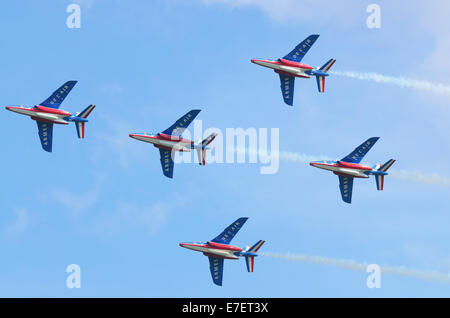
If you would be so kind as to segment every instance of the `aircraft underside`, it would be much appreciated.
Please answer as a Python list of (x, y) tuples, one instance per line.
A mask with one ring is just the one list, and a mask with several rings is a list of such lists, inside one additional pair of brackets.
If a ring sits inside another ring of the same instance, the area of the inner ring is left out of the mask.
[(333, 166), (318, 165), (317, 167), (321, 169), (332, 171), (335, 174), (341, 176), (351, 177), (360, 178), (368, 178), (370, 177), (366, 174), (367, 170), (352, 169)]

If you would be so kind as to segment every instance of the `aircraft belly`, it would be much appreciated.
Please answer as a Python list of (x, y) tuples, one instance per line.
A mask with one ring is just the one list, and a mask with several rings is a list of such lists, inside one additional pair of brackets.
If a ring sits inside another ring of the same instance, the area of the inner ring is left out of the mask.
[(338, 174), (347, 175), (350, 177), (357, 177), (364, 178), (368, 178), (369, 176), (365, 174), (362, 170), (345, 168), (333, 166), (319, 166), (320, 168), (338, 173)]
[(47, 120), (49, 120), (57, 122), (65, 122), (66, 124), (66, 121), (62, 120), (61, 116), (50, 114), (38, 112), (34, 114), (33, 117), (41, 118)]
[(336, 170), (332, 170), (338, 173), (343, 175), (347, 175), (351, 177), (367, 178), (370, 177), (363, 173), (363, 171), (355, 169), (343, 168), (337, 167), (337, 169)]
[(234, 251), (227, 250), (221, 249), (217, 249), (199, 246), (190, 246), (186, 248), (188, 248), (193, 250), (213, 255), (215, 255), (218, 257), (223, 257), (233, 259), (238, 259), (239, 257), (234, 254), (236, 252)]
[(292, 76), (308, 77), (309, 78), (310, 76), (304, 72), (304, 69), (296, 67), (289, 66), (271, 63), (267, 62), (260, 61), (256, 64), (276, 70), (292, 74)]
[(186, 151), (189, 152), (190, 150), (190, 144), (188, 144), (180, 142), (175, 142), (173, 141), (156, 139), (154, 143), (161, 146), (169, 148), (172, 148), (176, 150)]

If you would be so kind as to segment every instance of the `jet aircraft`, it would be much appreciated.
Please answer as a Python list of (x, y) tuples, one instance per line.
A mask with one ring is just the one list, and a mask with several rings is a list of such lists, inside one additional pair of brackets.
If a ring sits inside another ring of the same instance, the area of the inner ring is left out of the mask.
[(315, 34), (308, 37), (298, 45), (288, 54), (282, 58), (276, 60), (264, 59), (266, 60), (255, 59), (251, 59), (251, 62), (261, 66), (273, 69), (277, 73), (279, 74), (281, 85), (280, 85), (284, 101), (288, 105), (292, 106), (293, 104), (294, 89), (295, 77), (308, 78), (315, 75), (319, 92), (324, 92), (325, 88), (325, 77), (329, 76), (328, 71), (336, 61), (335, 59), (331, 59), (322, 66), (315, 69), (308, 65), (301, 63), (302, 59), (320, 35)]
[(310, 163), (311, 166), (326, 170), (332, 171), (333, 173), (339, 177), (339, 186), (343, 202), (351, 203), (353, 183), (354, 178), (369, 178), (370, 175), (374, 175), (376, 182), (377, 190), (383, 190), (384, 184), (384, 177), (388, 175), (387, 170), (394, 164), (395, 160), (393, 159), (388, 160), (384, 165), (378, 164), (372, 167), (360, 164), (360, 162), (367, 153), (377, 141), (380, 137), (371, 137), (359, 146), (351, 153), (339, 161), (330, 161), (326, 160), (320, 161), (314, 161)]
[(137, 140), (153, 144), (160, 152), (160, 160), (163, 172), (164, 175), (169, 178), (173, 178), (174, 163), (173, 158), (173, 151), (186, 152), (190, 152), (191, 149), (196, 149), (198, 156), (200, 165), (205, 165), (206, 150), (210, 149), (208, 146), (218, 134), (213, 133), (206, 138), (197, 142), (182, 138), (181, 136), (184, 131), (190, 124), (201, 110), (191, 110), (179, 119), (171, 126), (162, 132), (154, 134), (140, 133), (132, 133), (128, 136)]
[(217, 285), (222, 286), (224, 259), (231, 259), (235, 260), (241, 257), (245, 257), (248, 272), (254, 272), (254, 257), (259, 256), (256, 253), (265, 242), (264, 240), (260, 240), (251, 247), (248, 246), (242, 250), (241, 248), (229, 245), (231, 241), (247, 220), (247, 217), (241, 217), (230, 225), (219, 235), (210, 241), (206, 242), (198, 242), (180, 243), (179, 246), (196, 251), (201, 252), (208, 257), (210, 265), (210, 270), (213, 282)]
[(78, 138), (85, 138), (85, 123), (88, 122), (87, 118), (95, 107), (95, 105), (90, 105), (80, 113), (73, 114), (63, 110), (58, 110), (61, 104), (78, 81), (68, 81), (55, 91), (51, 96), (41, 103), (32, 107), (20, 106), (5, 106), (7, 110), (28, 116), (37, 123), (39, 136), (41, 143), (43, 149), (48, 152), (52, 152), (53, 124), (61, 124), (66, 125), (70, 122), (74, 122), (77, 130)]

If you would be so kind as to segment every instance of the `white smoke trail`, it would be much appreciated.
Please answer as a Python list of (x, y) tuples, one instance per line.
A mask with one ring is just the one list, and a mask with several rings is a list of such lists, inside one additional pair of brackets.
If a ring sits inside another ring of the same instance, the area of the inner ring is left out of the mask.
[(413, 172), (404, 170), (393, 170), (389, 172), (389, 175), (402, 180), (419, 182), (437, 185), (443, 186), (450, 187), (450, 178), (440, 176), (436, 174), (424, 174), (420, 172), (416, 171)]
[[(450, 178), (441, 176), (437, 174), (427, 174), (417, 171), (412, 171), (390, 169), (388, 175), (394, 178), (403, 180), (429, 184), (446, 187), (450, 187)], [(326, 156), (314, 156), (301, 153), (282, 151), (281, 150), (278, 154), (280, 160), (297, 163), (302, 163), (307, 164), (312, 161), (327, 160), (337, 160)], [(261, 152), (255, 149), (238, 148), (235, 152), (241, 153), (256, 154), (258, 155), (265, 154), (265, 152)]]
[[(287, 260), (295, 262), (302, 262), (314, 264), (320, 264), (324, 266), (331, 266), (358, 271), (363, 271), (365, 272), (369, 263), (364, 262), (360, 263), (347, 259), (339, 259), (317, 256), (311, 256), (300, 254), (285, 253), (285, 254), (265, 252), (259, 254), (263, 256)], [(419, 279), (431, 281), (436, 281), (447, 284), (450, 284), (450, 274), (443, 273), (435, 271), (427, 271), (412, 269), (402, 266), (380, 265), (381, 273), (391, 274), (417, 278)]]
[(388, 76), (372, 72), (364, 73), (349, 71), (330, 71), (329, 73), (337, 76), (341, 76), (355, 79), (371, 81), (388, 84), (395, 85), (404, 88), (410, 88), (430, 91), (436, 93), (446, 94), (450, 94), (450, 85), (439, 83), (434, 83), (426, 81), (411, 79), (411, 78)]

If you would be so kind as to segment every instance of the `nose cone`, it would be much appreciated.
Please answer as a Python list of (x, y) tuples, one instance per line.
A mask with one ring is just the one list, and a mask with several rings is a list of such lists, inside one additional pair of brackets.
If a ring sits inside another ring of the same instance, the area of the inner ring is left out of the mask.
[(179, 243), (179, 246), (182, 247), (186, 248), (186, 243)]
[(316, 167), (318, 164), (318, 162), (314, 161), (312, 162), (310, 162), (310, 166)]
[(137, 134), (133, 133), (130, 133), (129, 136), (131, 138), (136, 139)]

